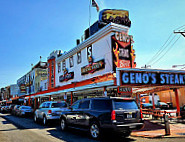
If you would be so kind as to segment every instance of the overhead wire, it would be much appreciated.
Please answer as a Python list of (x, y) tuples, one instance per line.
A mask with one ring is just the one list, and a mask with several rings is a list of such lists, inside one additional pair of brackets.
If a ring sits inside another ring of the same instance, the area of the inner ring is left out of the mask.
[[(174, 37), (171, 36), (174, 34), (172, 32), (166, 41), (161, 47), (155, 55), (148, 61), (146, 65), (150, 65), (150, 66), (155, 64), (164, 57), (165, 54), (166, 55), (172, 47), (177, 41), (180, 37), (179, 35), (178, 39), (172, 44), (171, 48), (170, 46), (168, 50), (168, 46), (170, 45), (177, 35), (172, 36)], [(174, 30), (175, 31), (176, 30), (180, 30), (178, 31), (185, 29), (185, 25), (183, 25), (179, 27)], [(162, 53), (166, 50), (167, 51), (163, 54)], [(172, 39), (170, 38), (172, 37)]]
[[(165, 48), (163, 48), (164, 46), (167, 47), (165, 46), (170, 39), (173, 34), (172, 32), (166, 41), (156, 54), (147, 62), (147, 66), (148, 65), (154, 61), (158, 55), (159, 55), (163, 52)], [(172, 41), (171, 39), (170, 43)]]
[(162, 56), (151, 65), (153, 65), (160, 61), (172, 48), (179, 39), (181, 36), (180, 34), (179, 36), (171, 46), (163, 55), (164, 56)]

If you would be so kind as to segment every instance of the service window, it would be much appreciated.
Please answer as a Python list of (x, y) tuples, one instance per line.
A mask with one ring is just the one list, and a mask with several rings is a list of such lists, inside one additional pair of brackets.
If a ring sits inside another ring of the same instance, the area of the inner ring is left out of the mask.
[(79, 105), (79, 109), (89, 109), (90, 100), (84, 100), (86, 101), (81, 101)]

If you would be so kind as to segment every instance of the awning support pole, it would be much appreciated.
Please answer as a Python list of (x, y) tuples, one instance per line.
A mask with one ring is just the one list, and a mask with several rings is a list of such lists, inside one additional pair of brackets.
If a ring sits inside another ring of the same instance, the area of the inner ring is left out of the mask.
[(178, 89), (176, 87), (174, 90), (175, 94), (176, 104), (177, 112), (177, 116), (181, 115), (180, 114), (180, 107), (179, 102)]
[(71, 92), (71, 106), (73, 103), (73, 92)]
[(155, 110), (155, 106), (154, 97), (154, 93), (152, 93), (152, 98), (153, 110)]

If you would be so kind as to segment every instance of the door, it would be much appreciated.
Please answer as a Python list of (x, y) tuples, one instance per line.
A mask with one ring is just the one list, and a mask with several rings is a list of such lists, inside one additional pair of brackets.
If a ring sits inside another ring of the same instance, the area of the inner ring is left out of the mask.
[(76, 115), (79, 105), (80, 101), (77, 101), (70, 107), (71, 111), (66, 114), (66, 118), (68, 125), (75, 125), (76, 121), (76, 119), (77, 115)]
[(90, 116), (89, 118), (90, 104), (90, 100), (82, 100), (79, 105), (79, 109), (77, 110), (76, 117), (76, 125), (80, 126), (81, 127), (85, 127), (89, 125), (89, 120)]

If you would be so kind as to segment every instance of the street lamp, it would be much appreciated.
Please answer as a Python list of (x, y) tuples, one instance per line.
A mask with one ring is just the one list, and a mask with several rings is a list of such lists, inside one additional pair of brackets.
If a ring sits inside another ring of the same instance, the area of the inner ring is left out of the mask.
[(185, 68), (185, 64), (182, 65), (173, 65), (172, 68), (180, 67), (184, 67), (180, 69), (184, 69)]

